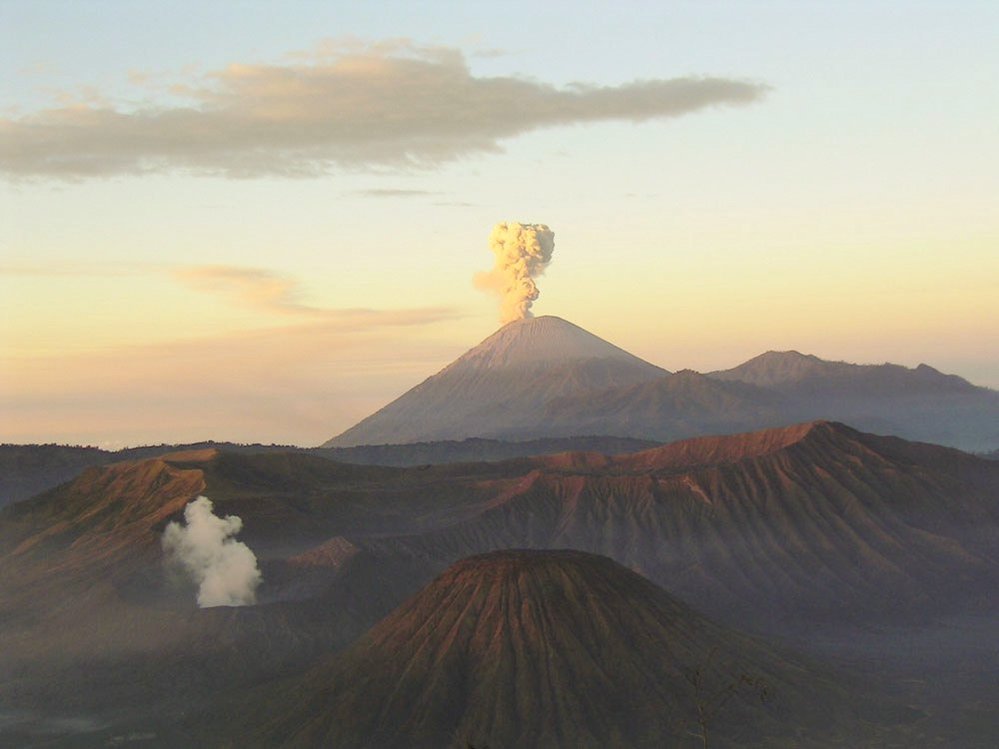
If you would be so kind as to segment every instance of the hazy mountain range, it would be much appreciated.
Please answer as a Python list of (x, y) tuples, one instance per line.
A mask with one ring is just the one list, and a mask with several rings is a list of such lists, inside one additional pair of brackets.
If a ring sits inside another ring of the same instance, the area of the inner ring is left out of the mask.
[(344, 462), (398, 466), (496, 460), (569, 451), (632, 452), (664, 442), (700, 435), (724, 434), (822, 419), (841, 421), (869, 431), (957, 447), (976, 452), (999, 452), (999, 394), (922, 364), (913, 370), (896, 365), (859, 365), (828, 361), (795, 352), (768, 352), (730, 370), (701, 374), (690, 370), (668, 373), (558, 317), (539, 317), (508, 324), (441, 371), (320, 448), (215, 442), (137, 447), (115, 451), (55, 445), (0, 445), (0, 506), (31, 496), (69, 479), (88, 466), (165, 454), (177, 450), (213, 448), (242, 452), (303, 451)]
[(773, 427), (815, 419), (844, 421), (862, 429), (978, 451), (999, 447), (999, 394), (923, 364), (913, 369), (891, 364), (861, 365), (827, 361), (795, 352), (768, 352), (730, 370), (702, 374), (689, 370), (672, 374), (644, 361), (560, 318), (547, 316), (511, 322), (438, 373), (330, 441), (328, 447), (465, 439), (469, 437), (517, 440), (584, 435), (608, 435), (660, 441)]
[(651, 440), (594, 436), (511, 441), (476, 438), (390, 445), (366, 445), (342, 448), (305, 448), (288, 445), (242, 444), (210, 441), (175, 445), (144, 446), (110, 451), (97, 448), (56, 445), (0, 445), (0, 506), (28, 498), (73, 478), (88, 467), (159, 456), (180, 451), (215, 449), (246, 454), (276, 452), (302, 452), (342, 462), (367, 465), (404, 466), (499, 460), (572, 451), (593, 451), (614, 454), (646, 449), (660, 443)]

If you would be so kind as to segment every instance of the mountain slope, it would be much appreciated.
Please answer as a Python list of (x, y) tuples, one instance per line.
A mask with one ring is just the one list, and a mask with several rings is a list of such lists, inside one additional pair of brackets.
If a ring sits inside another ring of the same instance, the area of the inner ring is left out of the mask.
[(948, 449), (865, 435), (842, 425), (821, 422), (730, 437), (700, 438), (618, 458), (580, 454), (532, 459), (533, 469), (465, 520), (435, 530), (359, 541), (363, 547), (449, 562), (467, 555), (505, 547), (576, 548), (604, 554), (638, 570), (721, 621), (749, 623), (765, 631), (782, 631), (819, 622), (915, 616), (920, 612), (945, 611), (953, 600), (983, 602), (999, 573), (999, 559), (990, 543), (999, 537), (999, 469), (994, 464)]
[[(414, 563), (393, 566), (387, 576), (385, 562), (344, 542), (341, 555), (296, 555), (337, 529), (399, 528), (398, 509), (366, 495), (365, 484), (379, 487), (390, 498), (398, 493), (396, 469), (348, 466), (306, 455), (231, 455), (208, 449), (89, 469), (71, 483), (0, 512), (0, 681), (0, 698), (7, 722), (0, 726), (0, 745), (31, 745), (34, 741), (16, 733), (19, 716), (51, 722), (48, 733), (67, 732), (66, 716), (87, 715), (85, 724), (137, 720), (161, 733), (176, 715), (202, 708), (220, 688), (239, 688), (303, 668), (321, 654), (345, 646), (439, 570)], [(266, 581), (256, 606), (197, 609), (194, 588), (168, 573), (159, 539), (168, 520), (178, 520), (186, 504), (205, 491), (218, 499), (215, 510), (244, 517), (254, 532), (240, 534), (257, 554)], [(417, 511), (423, 501), (410, 480), (407, 507)], [(315, 497), (334, 484), (338, 495), (329, 501)], [(106, 736), (71, 746), (105, 745)]]
[(738, 382), (717, 381), (690, 369), (630, 386), (561, 397), (549, 401), (544, 411), (543, 420), (553, 431), (579, 434), (594, 433), (642, 436), (660, 441), (666, 441), (704, 434), (724, 434), (773, 425), (779, 425), (783, 422), (780, 399), (756, 387)]
[(999, 393), (987, 388), (977, 387), (958, 376), (944, 374), (923, 363), (912, 369), (893, 364), (865, 365), (826, 361), (792, 351), (766, 353), (730, 370), (710, 373), (712, 379), (760, 388), (769, 397), (778, 399), (781, 419), (788, 422), (818, 419), (833, 419), (847, 422), (861, 429), (957, 447), (971, 451), (985, 451), (999, 446)]
[(237, 514), (244, 522), (241, 537), (271, 569), (259, 593), (263, 601), (295, 598), (294, 585), (285, 590), (286, 561), (338, 536), (365, 554), (404, 567), (415, 559), (437, 569), (470, 554), (510, 547), (572, 547), (604, 554), (643, 571), (717, 617), (748, 617), (764, 627), (792, 621), (945, 605), (948, 596), (980, 589), (996, 572), (995, 538), (999, 529), (999, 464), (944, 448), (867, 435), (837, 423), (819, 422), (741, 435), (693, 439), (620, 457), (583, 453), (407, 469), (346, 465), (303, 454), (240, 455), (208, 450), (91, 469), (70, 484), (0, 511), (0, 561), (9, 572), (0, 585), (0, 609), (33, 609), (37, 590), (104, 590), (109, 598), (141, 589), (150, 600), (169, 592), (161, 571), (160, 532), (200, 492), (211, 497), (219, 514)]
[(653, 447), (656, 441), (602, 436), (579, 436), (521, 441), (510, 441), (470, 438), (460, 441), (443, 441), (400, 444), (383, 444), (342, 448), (302, 448), (292, 446), (206, 442), (193, 444), (145, 446), (114, 451), (92, 448), (51, 445), (0, 445), (0, 507), (32, 497), (75, 478), (86, 468), (132, 460), (152, 458), (192, 450), (216, 450), (246, 454), (283, 452), (315, 455), (343, 463), (402, 467), (498, 460), (571, 451), (596, 451), (610, 453), (632, 452)]
[[(545, 316), (511, 322), (438, 373), (324, 445), (330, 447), (484, 437), (514, 437), (520, 439), (547, 436), (537, 430), (539, 411), (552, 399), (588, 391), (627, 386), (661, 377), (668, 373), (560, 318)], [(560, 433), (552, 436), (572, 436)]]
[(612, 434), (664, 441), (780, 426), (819, 419), (847, 422), (864, 430), (981, 451), (999, 443), (999, 393), (975, 386), (956, 376), (943, 374), (924, 364), (912, 370), (898, 365), (860, 365), (828, 361), (795, 352), (769, 352), (731, 370), (704, 375), (686, 370), (643, 383), (567, 395), (548, 401), (536, 430), (549, 434)]
[[(853, 632), (888, 623), (908, 627), (954, 615), (988, 616), (999, 574), (999, 464), (945, 448), (864, 434), (839, 424), (821, 422), (739, 435), (693, 439), (622, 457), (583, 452), (488, 463), (393, 468), (344, 465), (306, 454), (235, 454), (217, 450), (182, 453), (91, 469), (69, 484), (0, 511), (0, 701), (14, 710), (73, 709), (113, 721), (125, 710), (160, 716), (166, 726), (176, 714), (197, 708), (220, 689), (240, 689), (293, 672), (351, 641), (450, 564), (468, 555), (508, 548), (573, 548), (605, 555), (637, 571), (725, 625), (768, 633), (805, 635), (805, 647), (817, 631)], [(174, 585), (164, 571), (160, 537), (164, 527), (200, 492), (212, 497), (217, 513), (239, 515), (245, 527), (239, 536), (259, 557), (263, 576), (256, 606), (230, 610), (197, 610), (191, 587)]]
[(863, 713), (874, 712), (828, 674), (790, 659), (760, 642), (712, 624), (645, 579), (606, 558), (574, 551), (501, 551), (460, 561), (377, 625), (342, 657), (267, 695), (265, 711), (272, 717), (261, 721), (255, 708), (247, 715), (250, 730), (237, 730), (241, 746), (464, 748), (471, 746), (618, 748), (696, 745), (701, 728), (696, 713), (720, 690), (731, 690), (731, 699), (705, 725), (715, 746), (750, 746), (793, 737), (798, 747), (846, 736), (839, 732), (848, 726), (853, 740), (863, 734)]
[(672, 375), (557, 317), (543, 317), (511, 322), (441, 371), (329, 442), (326, 448), (474, 438), (521, 440), (597, 435), (664, 441), (774, 427), (820, 419), (847, 422), (863, 429), (982, 452), (999, 447), (999, 394), (922, 364), (912, 370), (895, 364), (863, 365), (827, 361), (794, 351), (766, 353), (732, 369), (703, 375), (688, 369)]
[(795, 351), (769, 351), (729, 370), (711, 372), (708, 376), (719, 380), (740, 382), (767, 388), (782, 386), (786, 389), (834, 389), (837, 385), (856, 394), (876, 395), (905, 393), (971, 393), (977, 390), (974, 385), (955, 375), (946, 375), (923, 363), (913, 370), (894, 364), (866, 365), (827, 361), (812, 355), (805, 355)]

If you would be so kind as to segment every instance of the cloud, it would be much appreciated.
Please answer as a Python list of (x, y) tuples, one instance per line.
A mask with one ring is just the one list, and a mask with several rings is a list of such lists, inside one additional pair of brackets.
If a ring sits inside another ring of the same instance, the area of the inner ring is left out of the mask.
[(248, 306), (268, 311), (286, 314), (323, 314), (323, 310), (303, 305), (298, 301), (299, 293), (298, 284), (292, 279), (264, 269), (217, 265), (213, 266), (197, 266), (174, 269), (174, 276), (180, 281), (197, 290), (224, 295)]
[(637, 122), (679, 116), (717, 105), (747, 105), (760, 99), (769, 88), (761, 84), (724, 78), (702, 77), (639, 80), (610, 87), (580, 83), (561, 87), (522, 77), (476, 77), (470, 70), (462, 53), (455, 49), (419, 46), (404, 39), (372, 44), (333, 39), (307, 54), (288, 58), (283, 64), (235, 64), (170, 87), (170, 103), (129, 107), (106, 102), (94, 92), (63, 105), (0, 120), (0, 172), (11, 178), (51, 178), (70, 179), (171, 172), (219, 175), (232, 178), (323, 175), (336, 169), (429, 168), (472, 155), (501, 151), (501, 141), (542, 128), (612, 120)]
[(313, 306), (300, 302), (301, 290), (297, 281), (287, 276), (264, 269), (238, 266), (213, 265), (176, 268), (171, 271), (175, 278), (195, 290), (221, 295), (241, 304), (266, 312), (328, 320), (344, 329), (365, 330), (375, 327), (419, 325), (455, 318), (460, 316), (453, 308), (433, 307), (394, 310), (379, 310), (363, 308), (330, 308)]

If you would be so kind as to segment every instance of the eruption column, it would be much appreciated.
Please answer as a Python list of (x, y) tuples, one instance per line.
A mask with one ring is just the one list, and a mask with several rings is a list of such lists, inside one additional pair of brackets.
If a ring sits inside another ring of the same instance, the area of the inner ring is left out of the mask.
[(491, 271), (477, 274), (475, 280), (476, 287), (498, 294), (501, 298), (501, 322), (505, 323), (533, 316), (530, 311), (533, 301), (539, 297), (539, 291), (534, 279), (542, 274), (551, 260), (554, 248), (554, 233), (545, 224), (525, 224), (514, 222), (497, 223), (490, 234), (489, 245), (495, 256), (495, 266)]

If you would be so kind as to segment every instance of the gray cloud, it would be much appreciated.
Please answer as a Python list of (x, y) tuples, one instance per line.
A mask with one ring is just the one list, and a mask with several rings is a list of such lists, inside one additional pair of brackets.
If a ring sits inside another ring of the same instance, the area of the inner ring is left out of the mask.
[(169, 172), (221, 175), (232, 178), (271, 176), (317, 176), (337, 169), (428, 168), (471, 155), (500, 151), (502, 141), (540, 128), (609, 120), (640, 121), (679, 116), (715, 105), (745, 105), (759, 100), (768, 89), (765, 85), (723, 78), (697, 77), (639, 80), (615, 86), (577, 84), (561, 87), (521, 77), (476, 77), (471, 73), (460, 50), (422, 47), (403, 40), (370, 45), (328, 42), (311, 54), (290, 58), (285, 65), (236, 64), (169, 89), (177, 104), (126, 108), (92, 97), (17, 117), (0, 119), (0, 172), (11, 178), (56, 178), (72, 180), (106, 176)]

